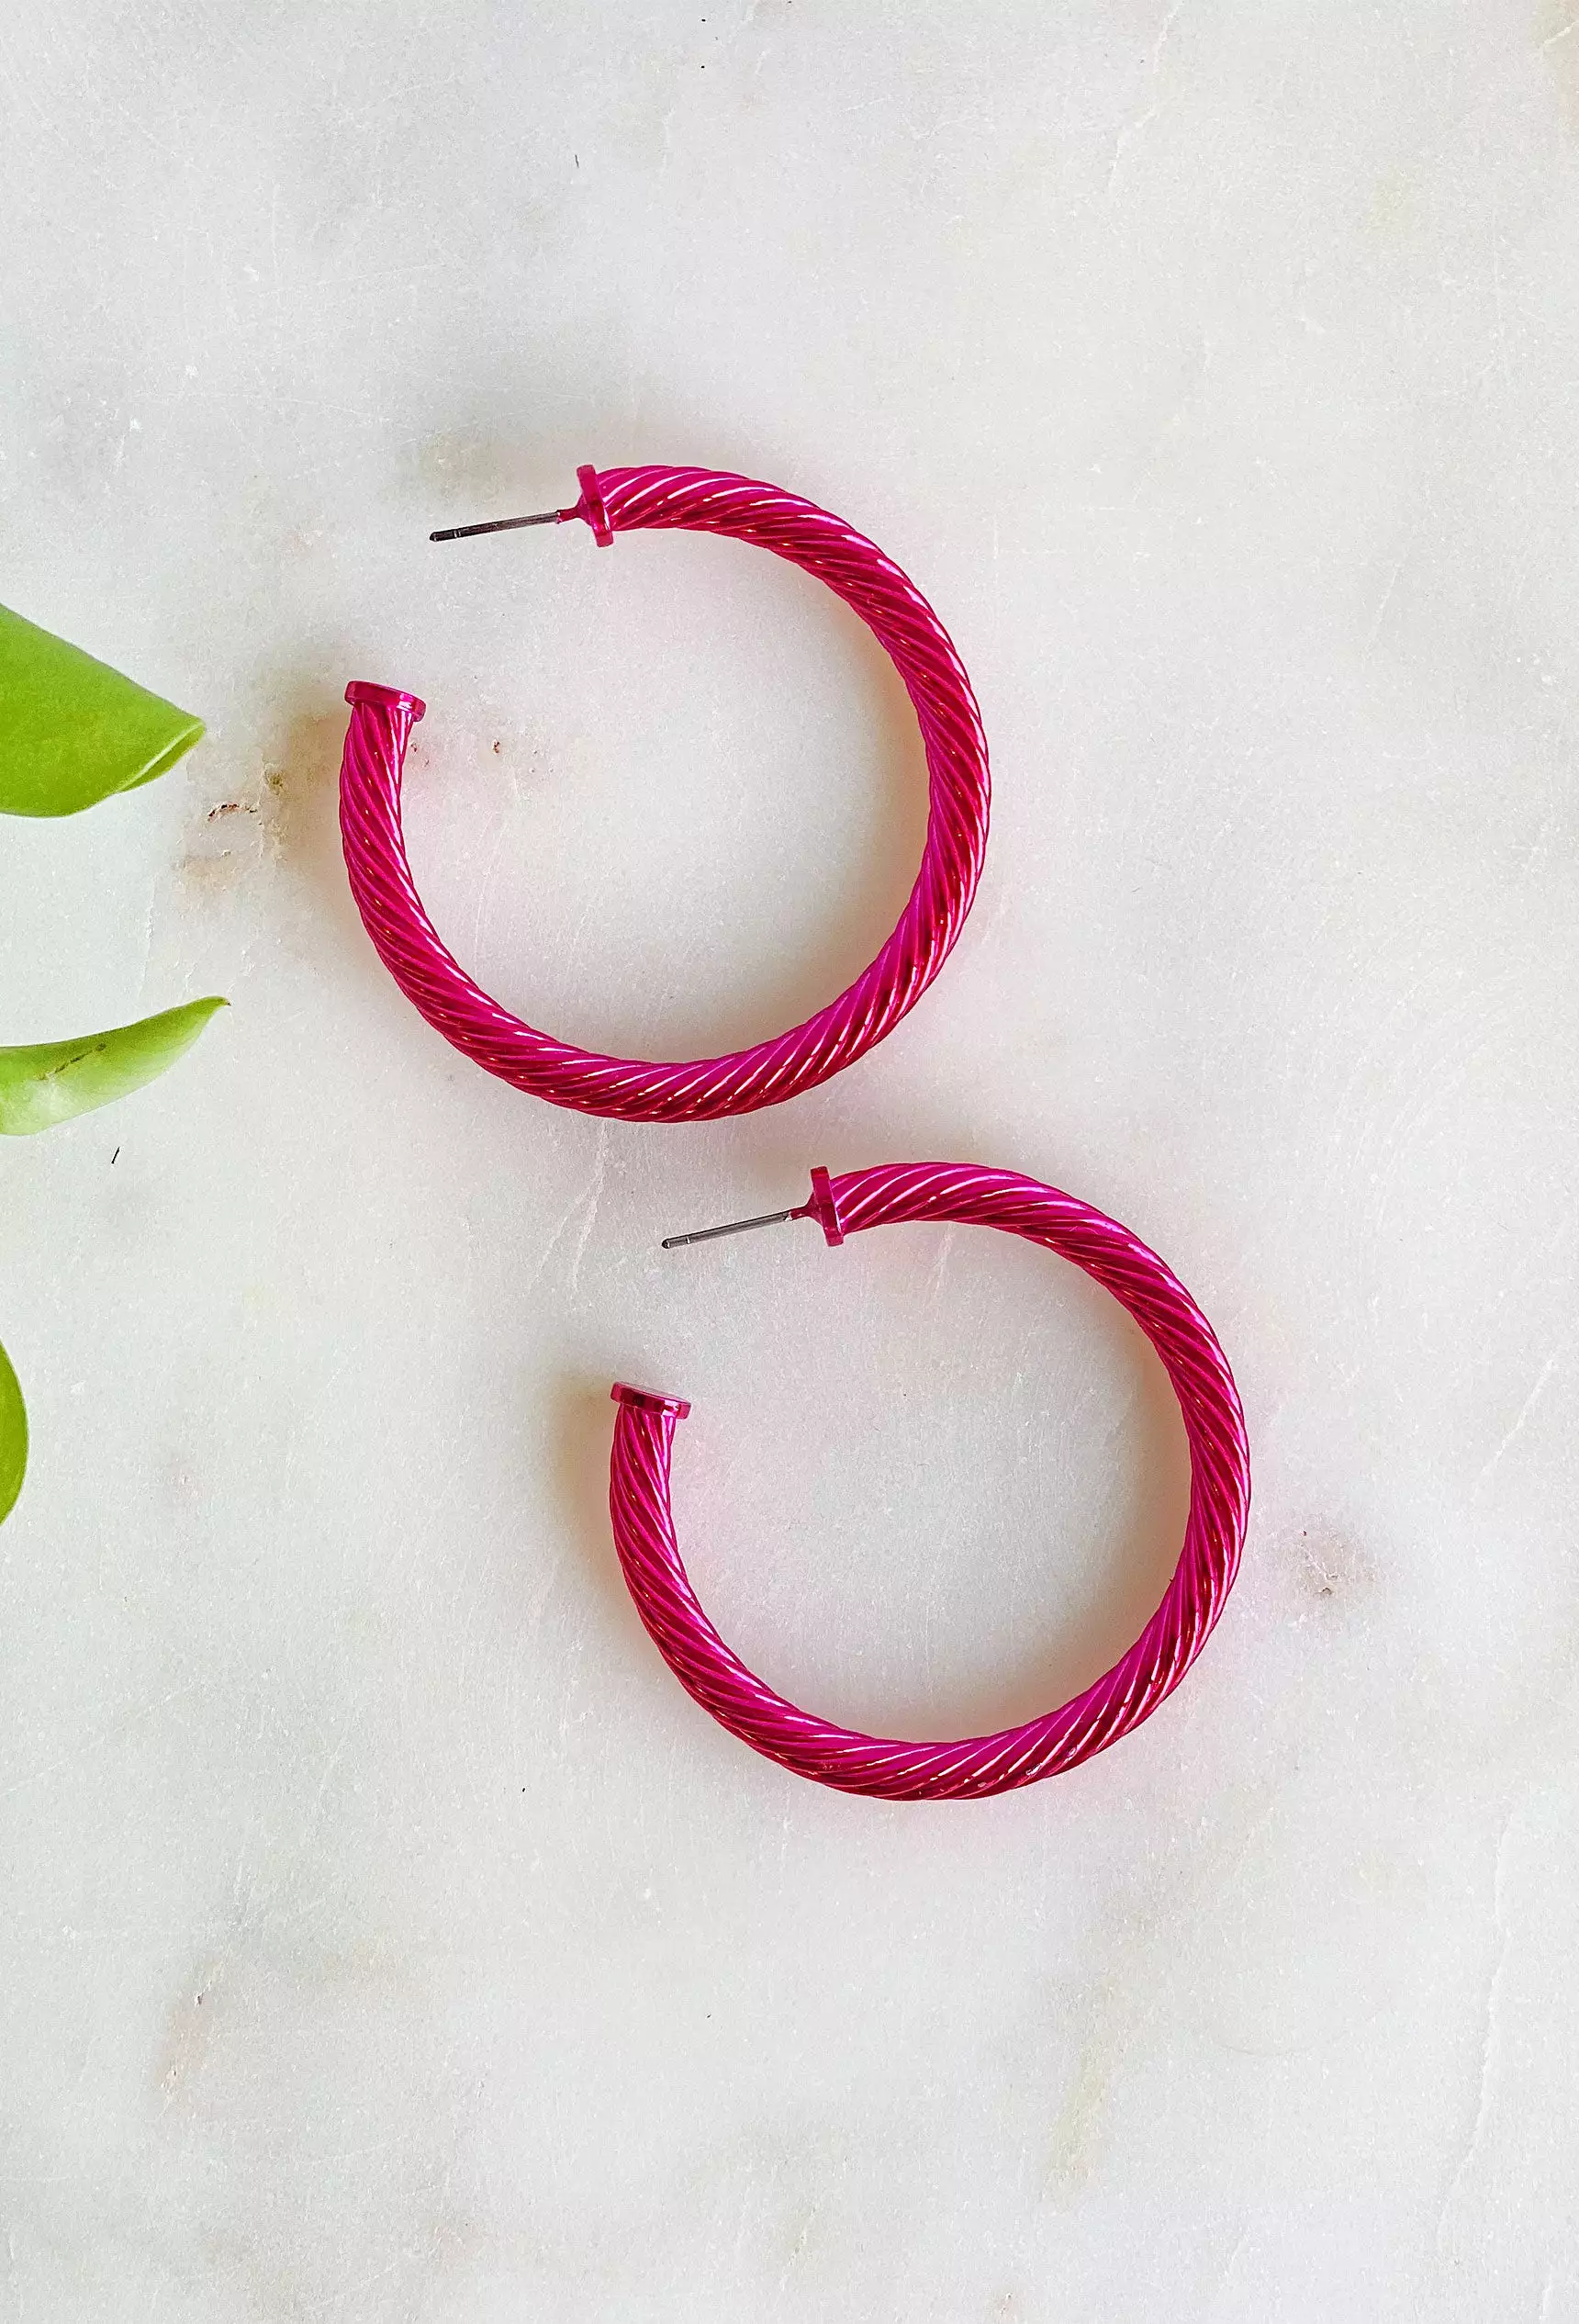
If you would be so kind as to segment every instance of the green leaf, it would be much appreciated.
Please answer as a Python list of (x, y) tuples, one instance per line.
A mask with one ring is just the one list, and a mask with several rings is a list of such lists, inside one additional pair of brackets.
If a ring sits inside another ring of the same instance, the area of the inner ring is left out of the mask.
[(0, 1048), (0, 1135), (24, 1135), (42, 1130), (82, 1113), (113, 1102), (158, 1077), (190, 1047), (213, 1014), (229, 1004), (221, 997), (210, 995), (134, 1023), (76, 1039), (23, 1047)]
[(0, 605), (0, 812), (29, 817), (71, 814), (162, 775), (203, 735), (203, 723), (61, 638)]
[(3, 1346), (0, 1346), (0, 1521), (4, 1521), (17, 1499), (23, 1481), (28, 1457), (28, 1428), (26, 1411), (18, 1382)]

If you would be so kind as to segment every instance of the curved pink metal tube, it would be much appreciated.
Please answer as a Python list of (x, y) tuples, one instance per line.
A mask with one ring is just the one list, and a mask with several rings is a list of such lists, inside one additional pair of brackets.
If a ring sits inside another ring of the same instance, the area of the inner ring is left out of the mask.
[(1099, 1679), (1061, 1707), (1018, 1727), (958, 1742), (918, 1743), (874, 1737), (823, 1721), (790, 1703), (750, 1671), (713, 1629), (690, 1584), (677, 1544), (670, 1507), (670, 1462), (675, 1426), (690, 1408), (678, 1399), (620, 1387), (610, 1465), (610, 1515), (621, 1566), (645, 1628), (687, 1692), (735, 1736), (797, 1774), (847, 1791), (907, 1801), (985, 1797), (1069, 1770), (1140, 1724), (1183, 1678), (1219, 1617), (1238, 1567), (1249, 1508), (1249, 1465), (1242, 1408), (1226, 1360), (1205, 1318), (1165, 1263), (1125, 1227), (1060, 1191), (1012, 1173), (950, 1164), (905, 1164), (863, 1170), (814, 1185), (812, 1208), (832, 1241), (875, 1226), (913, 1221), (955, 1221), (991, 1227), (1031, 1240), (1073, 1262), (1109, 1291), (1138, 1323), (1163, 1362), (1182, 1412), (1191, 1454), (1191, 1499), (1181, 1554), (1163, 1600), (1133, 1646)]
[(988, 829), (991, 780), (980, 713), (965, 669), (933, 611), (897, 566), (839, 519), (778, 488), (729, 474), (685, 467), (582, 468), (583, 499), (560, 518), (582, 517), (605, 546), (618, 532), (665, 527), (722, 533), (768, 549), (823, 580), (866, 622), (896, 665), (917, 714), (929, 769), (929, 823), (921, 870), (900, 921), (874, 960), (842, 995), (799, 1026), (751, 1049), (698, 1061), (668, 1063), (619, 1060), (569, 1046), (534, 1029), (498, 1005), (460, 967), (429, 920), (411, 879), (400, 824), (400, 789), (407, 741), (425, 704), (401, 690), (353, 681), (341, 779), (341, 825), (350, 882), (367, 931), (389, 971), (427, 1021), (482, 1067), (530, 1093), (585, 1112), (640, 1121), (705, 1121), (775, 1105), (836, 1074), (889, 1034), (937, 975), (967, 917), (980, 878)]

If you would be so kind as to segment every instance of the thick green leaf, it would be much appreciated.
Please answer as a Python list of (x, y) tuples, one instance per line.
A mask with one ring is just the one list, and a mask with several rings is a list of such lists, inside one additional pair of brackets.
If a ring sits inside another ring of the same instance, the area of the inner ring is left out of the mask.
[(4, 1348), (0, 1345), (0, 1521), (4, 1521), (16, 1502), (22, 1485), (28, 1456), (28, 1430), (26, 1409), (17, 1380)]
[(120, 1098), (154, 1079), (179, 1058), (196, 1039), (211, 1016), (229, 1003), (212, 995), (161, 1013), (135, 1023), (76, 1039), (0, 1050), (0, 1134), (21, 1135), (36, 1132)]
[(203, 723), (61, 638), (0, 605), (0, 812), (30, 816), (68, 815), (148, 781), (165, 771), (203, 735)]

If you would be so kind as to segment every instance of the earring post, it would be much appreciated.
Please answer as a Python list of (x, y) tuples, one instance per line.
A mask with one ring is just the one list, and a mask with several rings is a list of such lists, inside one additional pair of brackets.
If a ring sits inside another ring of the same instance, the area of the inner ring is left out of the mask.
[(440, 543), (530, 527), (558, 523), (574, 511), (551, 511), (510, 519), (490, 521), (433, 531), (429, 535), (430, 542)]
[(812, 1216), (811, 1206), (804, 1206), (664, 1238), (659, 1247), (670, 1250)]

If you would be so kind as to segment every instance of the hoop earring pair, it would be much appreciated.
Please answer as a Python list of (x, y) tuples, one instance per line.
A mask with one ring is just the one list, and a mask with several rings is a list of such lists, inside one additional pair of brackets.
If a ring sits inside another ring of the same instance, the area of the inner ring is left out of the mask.
[[(679, 1065), (618, 1060), (559, 1043), (500, 1007), (462, 969), (434, 929), (413, 884), (400, 828), (401, 787), (409, 736), (425, 704), (399, 689), (354, 681), (342, 770), (341, 821), (350, 882), (367, 931), (389, 971), (427, 1021), (477, 1063), (525, 1091), (584, 1112), (637, 1121), (709, 1121), (781, 1102), (840, 1072), (890, 1033), (939, 973), (976, 894), (987, 836), (990, 786), (982, 724), (967, 674), (935, 614), (898, 566), (839, 519), (778, 488), (721, 471), (651, 466), (577, 473), (582, 497), (572, 508), (433, 533), (440, 541), (581, 519), (605, 548), (620, 531), (668, 528), (714, 533), (762, 545), (819, 578), (863, 618), (895, 663), (919, 719), (929, 772), (929, 823), (922, 867), (904, 914), (876, 959), (843, 995), (800, 1026), (750, 1050)], [(920, 1162), (812, 1178), (812, 1199), (799, 1208), (669, 1239), (669, 1246), (794, 1218), (816, 1218), (830, 1246), (879, 1224), (950, 1221), (983, 1225), (1035, 1241), (1082, 1268), (1121, 1302), (1157, 1349), (1180, 1403), (1191, 1451), (1191, 1502), (1181, 1555), (1162, 1602), (1131, 1649), (1099, 1680), (1053, 1712), (1002, 1733), (946, 1744), (902, 1743), (834, 1726), (792, 1706), (747, 1669), (713, 1629), (685, 1572), (669, 1509), (670, 1454), (684, 1400), (621, 1385), (610, 1463), (610, 1516), (621, 1567), (647, 1633), (685, 1690), (732, 1734), (795, 1773), (846, 1791), (902, 1800), (985, 1797), (1071, 1768), (1142, 1723), (1184, 1677), (1219, 1616), (1237, 1569), (1249, 1513), (1249, 1469), (1242, 1409), (1226, 1360), (1204, 1316), (1162, 1261), (1125, 1228), (1056, 1189), (1009, 1172)]]

